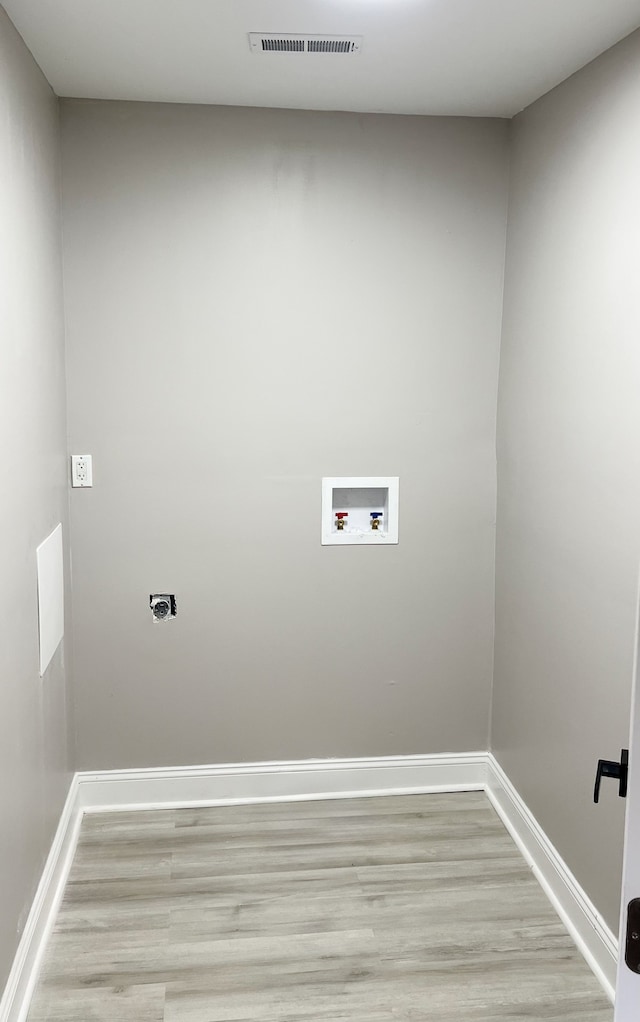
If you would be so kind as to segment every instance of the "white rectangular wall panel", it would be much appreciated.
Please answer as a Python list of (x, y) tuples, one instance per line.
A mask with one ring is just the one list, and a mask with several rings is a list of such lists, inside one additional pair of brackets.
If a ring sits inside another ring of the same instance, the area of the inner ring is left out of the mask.
[(64, 635), (64, 581), (62, 527), (60, 523), (53, 532), (41, 543), (36, 552), (37, 560), (38, 608), (39, 620), (40, 674), (42, 677)]

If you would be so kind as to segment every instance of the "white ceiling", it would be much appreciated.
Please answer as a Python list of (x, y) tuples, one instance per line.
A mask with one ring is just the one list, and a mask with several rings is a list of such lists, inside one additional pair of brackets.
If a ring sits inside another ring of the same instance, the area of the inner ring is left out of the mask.
[[(511, 116), (640, 25), (640, 0), (1, 0), (56, 92), (61, 96), (398, 113)], [(247, 32), (363, 34), (363, 50), (359, 55), (251, 54)]]

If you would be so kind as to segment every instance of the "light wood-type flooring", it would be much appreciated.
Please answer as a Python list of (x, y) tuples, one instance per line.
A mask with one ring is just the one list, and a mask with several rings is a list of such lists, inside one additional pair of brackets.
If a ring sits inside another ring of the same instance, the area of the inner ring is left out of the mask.
[(86, 816), (64, 899), (29, 1013), (29, 1022), (374, 1022), (612, 1022), (612, 1008), (484, 794), (473, 792), (198, 809), (107, 813)]

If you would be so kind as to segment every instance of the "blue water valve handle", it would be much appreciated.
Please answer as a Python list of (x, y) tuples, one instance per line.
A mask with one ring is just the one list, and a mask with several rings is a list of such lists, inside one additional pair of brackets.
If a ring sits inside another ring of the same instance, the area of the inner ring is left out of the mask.
[(376, 519), (380, 517), (382, 517), (383, 512), (371, 512), (369, 517)]

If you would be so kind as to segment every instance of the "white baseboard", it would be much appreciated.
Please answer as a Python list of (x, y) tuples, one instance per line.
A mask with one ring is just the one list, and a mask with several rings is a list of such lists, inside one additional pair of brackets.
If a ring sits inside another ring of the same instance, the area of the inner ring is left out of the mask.
[(381, 795), (484, 789), (486, 782), (486, 752), (389, 757), (238, 764), (79, 773), (78, 778), (80, 804), (85, 811), (104, 811), (131, 808), (163, 808), (311, 799), (361, 797)]
[(476, 790), (485, 791), (608, 996), (613, 1000), (617, 957), (617, 941), (490, 752), (458, 754), (344, 759), (87, 772), (75, 775), (0, 1005), (0, 1022), (25, 1022), (45, 947), (55, 920), (74, 853), (83, 813), (185, 807)]
[(24, 1022), (26, 1017), (48, 939), (53, 927), (75, 851), (82, 817), (78, 802), (78, 784), (77, 775), (72, 779), (63, 810), (27, 920), (0, 1003), (0, 1022)]
[(518, 847), (612, 1003), (615, 997), (616, 974), (618, 957), (618, 941), (518, 793), (493, 755), (487, 756), (488, 778), (486, 790), (488, 796)]

